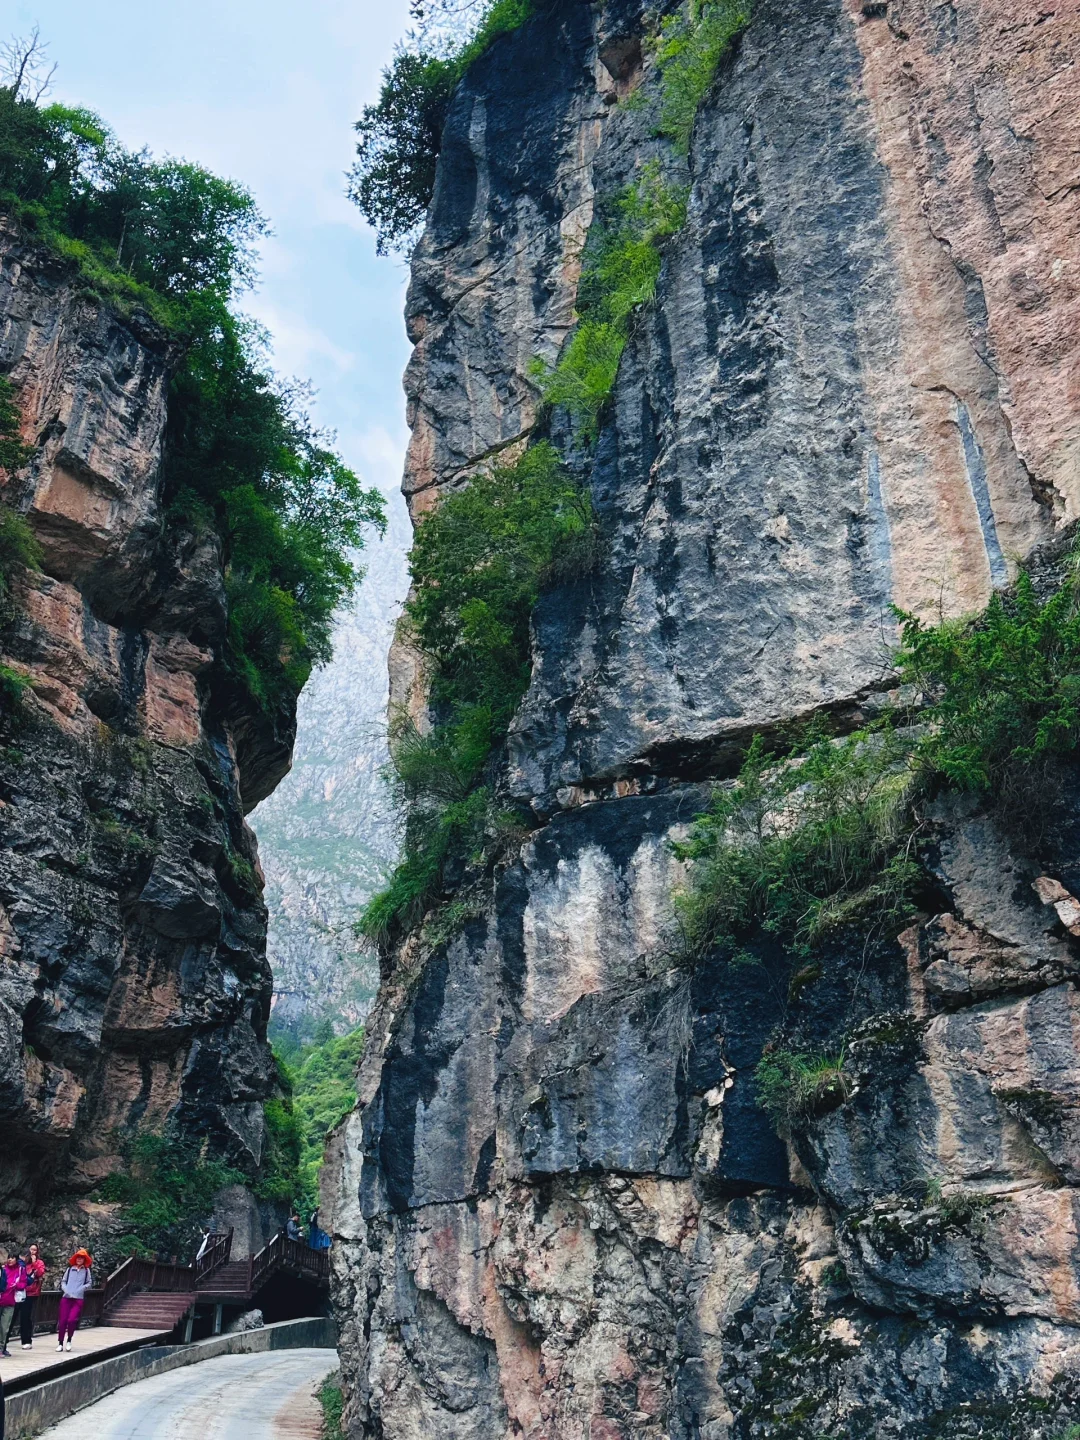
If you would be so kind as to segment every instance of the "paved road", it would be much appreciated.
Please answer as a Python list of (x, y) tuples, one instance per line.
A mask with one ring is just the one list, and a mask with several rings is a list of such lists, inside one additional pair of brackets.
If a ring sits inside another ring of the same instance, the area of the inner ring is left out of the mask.
[(298, 1349), (246, 1355), (221, 1356), (131, 1384), (42, 1433), (43, 1440), (172, 1440), (317, 1440), (321, 1426), (321, 1410), (314, 1394), (321, 1380), (338, 1366), (337, 1352), (324, 1349)]

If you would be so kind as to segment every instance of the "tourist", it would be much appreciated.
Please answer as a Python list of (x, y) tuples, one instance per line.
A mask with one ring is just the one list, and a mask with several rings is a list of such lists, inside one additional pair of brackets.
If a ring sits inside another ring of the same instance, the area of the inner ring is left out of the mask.
[(325, 1250), (330, 1248), (331, 1238), (319, 1225), (319, 1212), (317, 1208), (309, 1215), (308, 1228), (308, 1243), (310, 1248), (316, 1250)]
[(26, 1297), (19, 1307), (19, 1315), (22, 1349), (32, 1349), (33, 1331), (33, 1319), (36, 1299), (40, 1294), (46, 1266), (40, 1257), (40, 1250), (38, 1244), (32, 1244), (28, 1247), (26, 1264), (27, 1278)]
[(0, 1357), (9, 1358), (8, 1341), (14, 1323), (16, 1306), (24, 1302), (28, 1283), (26, 1269), (18, 1257), (13, 1254), (8, 1256), (6, 1263), (0, 1272)]
[(302, 1237), (299, 1213), (293, 1213), (287, 1221), (286, 1230), (286, 1235), (289, 1240), (298, 1242), (302, 1241)]
[(59, 1305), (58, 1340), (57, 1351), (72, 1350), (74, 1336), (87, 1292), (92, 1286), (92, 1258), (85, 1249), (79, 1249), (70, 1259), (61, 1281), (61, 1295)]

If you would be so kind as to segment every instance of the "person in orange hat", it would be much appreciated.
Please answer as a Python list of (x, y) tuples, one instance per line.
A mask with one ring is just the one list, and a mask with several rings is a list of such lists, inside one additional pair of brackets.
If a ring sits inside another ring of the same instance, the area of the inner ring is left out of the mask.
[(93, 1285), (92, 1258), (85, 1249), (79, 1249), (71, 1256), (61, 1281), (61, 1295), (59, 1305), (58, 1338), (57, 1351), (72, 1350), (74, 1336), (87, 1292)]

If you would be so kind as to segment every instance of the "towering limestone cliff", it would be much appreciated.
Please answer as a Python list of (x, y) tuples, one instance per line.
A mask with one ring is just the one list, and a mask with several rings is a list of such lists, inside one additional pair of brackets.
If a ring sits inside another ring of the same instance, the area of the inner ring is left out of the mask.
[(0, 1112), (4, 1124), (0, 1235), (21, 1245), (34, 1227), (54, 1246), (107, 1237), (112, 1210), (91, 1198), (102, 1178), (124, 1164), (124, 1148), (139, 1131), (163, 1129), (217, 1150), (249, 1177), (265, 1156), (263, 1102), (277, 1085), (266, 1036), (271, 990), (256, 847), (243, 817), (288, 770), (294, 725), (290, 706), (268, 713), (228, 679), (219, 659), (227, 612), (221, 550), (212, 531), (195, 532), (163, 513), (160, 486), (169, 379), (179, 359), (179, 347), (142, 312), (126, 320), (88, 291), (73, 268), (5, 223), (0, 233), (0, 368), (12, 385), (30, 458), (3, 487), (4, 502), (25, 514), (42, 550), (41, 568), (15, 575), (0, 660), (28, 686), (13, 715), (8, 696), (0, 758)]
[[(1080, 506), (1080, 156), (1075, 102), (1080, 12), (1065, 0), (761, 0), (698, 110), (690, 143), (686, 223), (667, 242), (654, 302), (639, 308), (593, 445), (558, 410), (540, 411), (533, 356), (554, 362), (572, 331), (584, 240), (594, 216), (664, 151), (646, 98), (658, 84), (652, 17), (631, 0), (552, 0), (470, 66), (451, 103), (428, 223), (414, 255), (407, 323), (416, 348), (406, 379), (412, 440), (404, 488), (416, 519), (486, 464), (548, 434), (591, 494), (600, 554), (590, 574), (547, 590), (533, 614), (531, 686), (512, 723), (499, 796), (526, 816), (528, 836), (488, 873), (485, 904), (450, 933), (417, 929), (389, 952), (360, 1074), (360, 1106), (338, 1134), (331, 1208), (350, 1435), (449, 1440), (747, 1440), (751, 1437), (1059, 1437), (1080, 1419), (1080, 1190), (1077, 964), (1080, 786), (1065, 765), (1040, 816), (1018, 816), (945, 786), (927, 804), (917, 845), (923, 875), (902, 933), (840, 928), (805, 961), (759, 928), (736, 958), (715, 948), (678, 964), (671, 915), (686, 869), (673, 847), (754, 738), (816, 713), (842, 734), (876, 714), (893, 686), (894, 605), (932, 619), (981, 610), (1026, 557), (1046, 592)], [(827, 1082), (777, 1126), (754, 1070), (778, 1042), (830, 1059)], [(404, 644), (392, 658), (393, 697), (424, 725), (424, 669)]]

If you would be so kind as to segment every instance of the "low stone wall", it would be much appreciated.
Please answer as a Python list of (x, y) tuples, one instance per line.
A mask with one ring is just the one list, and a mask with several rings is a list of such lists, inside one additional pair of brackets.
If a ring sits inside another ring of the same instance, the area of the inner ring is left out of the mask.
[(183, 1346), (148, 1346), (51, 1380), (7, 1399), (5, 1440), (26, 1440), (56, 1422), (132, 1382), (221, 1355), (251, 1353), (294, 1348), (337, 1349), (336, 1322), (326, 1316), (274, 1323), (256, 1330), (218, 1336)]

